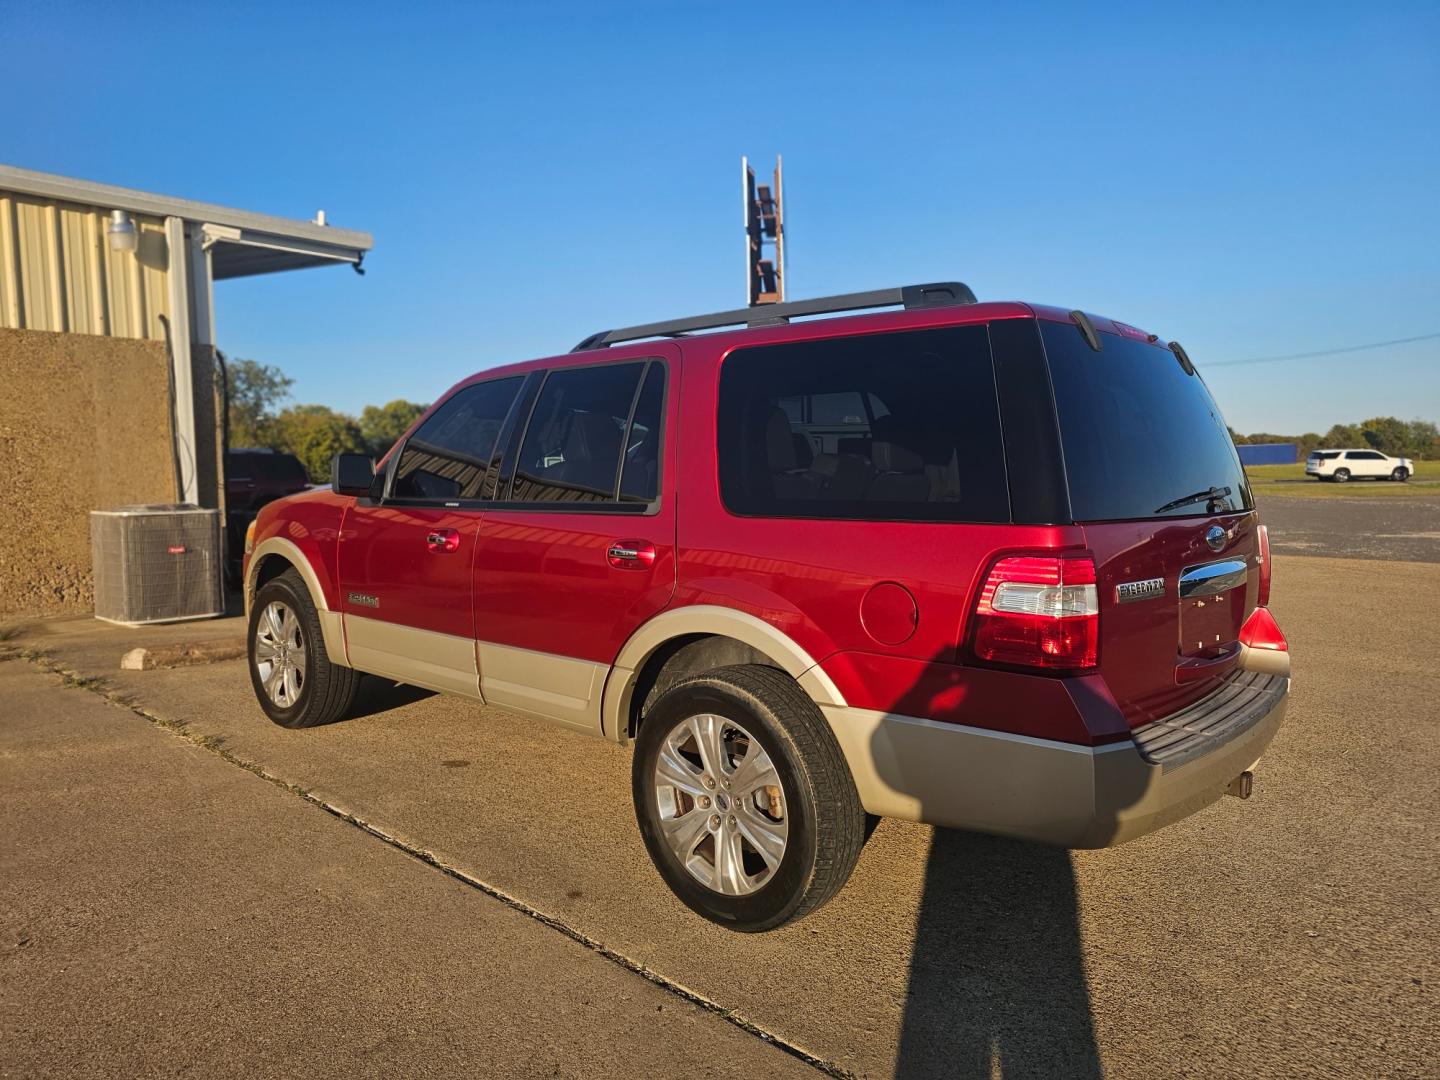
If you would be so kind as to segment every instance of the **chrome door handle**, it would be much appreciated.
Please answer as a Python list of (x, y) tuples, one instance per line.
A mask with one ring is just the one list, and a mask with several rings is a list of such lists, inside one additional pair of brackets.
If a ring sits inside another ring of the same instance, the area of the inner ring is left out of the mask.
[(438, 529), (430, 531), (426, 538), (426, 543), (429, 550), (436, 553), (450, 553), (456, 551), (459, 546), (459, 534), (457, 530), (451, 529)]
[(656, 551), (654, 545), (646, 541), (635, 539), (616, 540), (606, 549), (607, 560), (612, 567), (622, 569), (648, 569), (656, 560)]

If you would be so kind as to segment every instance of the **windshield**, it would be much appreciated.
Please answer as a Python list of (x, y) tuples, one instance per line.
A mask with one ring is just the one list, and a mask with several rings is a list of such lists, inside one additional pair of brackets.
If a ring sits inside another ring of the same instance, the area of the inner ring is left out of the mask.
[(1040, 324), (1054, 389), (1073, 516), (1077, 522), (1191, 516), (1252, 509), (1253, 504), (1244, 472), (1218, 407), (1200, 377), (1187, 374), (1169, 348), (1102, 332), (1102, 351), (1092, 351), (1075, 325), (1046, 322)]

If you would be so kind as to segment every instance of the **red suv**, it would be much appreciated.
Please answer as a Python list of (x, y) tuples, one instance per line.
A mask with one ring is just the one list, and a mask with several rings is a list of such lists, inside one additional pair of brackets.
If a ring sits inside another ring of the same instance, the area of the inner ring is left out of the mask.
[[(661, 877), (697, 913), (738, 930), (767, 930), (814, 910), (846, 882), (867, 835), (867, 815), (890, 816), (1076, 847), (1110, 846), (1157, 828), (1230, 793), (1249, 795), (1250, 772), (1282, 722), (1289, 683), (1288, 646), (1267, 609), (1271, 567), (1266, 535), (1220, 412), (1182, 347), (1112, 320), (1024, 303), (978, 303), (963, 284), (940, 284), (761, 307), (595, 334), (567, 355), (493, 369), (459, 383), (378, 464), (350, 454), (336, 460), (333, 486), (266, 506), (249, 538), (245, 577), (254, 691), (275, 723), (302, 728), (344, 716), (363, 672), (471, 698), (634, 747), (633, 796), (639, 827)], [(883, 307), (898, 309), (805, 322), (794, 318)]]

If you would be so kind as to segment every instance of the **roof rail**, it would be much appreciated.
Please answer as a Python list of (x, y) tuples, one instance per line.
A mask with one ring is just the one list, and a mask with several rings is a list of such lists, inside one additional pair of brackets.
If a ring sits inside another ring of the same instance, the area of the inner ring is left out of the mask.
[(755, 327), (787, 323), (790, 318), (901, 305), (907, 310), (975, 304), (977, 299), (969, 287), (959, 281), (915, 285), (789, 302), (767, 304), (715, 313), (598, 332), (584, 339), (571, 352), (579, 352), (646, 338), (674, 336), (696, 331), (736, 325)]

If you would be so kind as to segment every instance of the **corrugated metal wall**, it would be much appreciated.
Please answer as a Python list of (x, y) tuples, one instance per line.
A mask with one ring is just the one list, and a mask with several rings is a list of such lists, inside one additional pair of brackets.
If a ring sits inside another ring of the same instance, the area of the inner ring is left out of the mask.
[(162, 219), (133, 215), (138, 234), (135, 252), (111, 251), (105, 231), (108, 211), (0, 190), (0, 327), (158, 340), (164, 336), (157, 316), (169, 314), (167, 280), (168, 255)]

